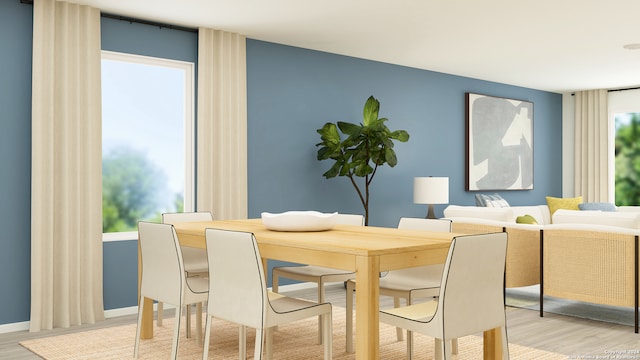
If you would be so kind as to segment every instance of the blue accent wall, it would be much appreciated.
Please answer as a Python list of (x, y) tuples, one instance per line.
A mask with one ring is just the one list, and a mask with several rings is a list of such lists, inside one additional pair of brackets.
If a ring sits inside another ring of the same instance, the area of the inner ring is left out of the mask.
[[(340, 121), (361, 122), (364, 103), (371, 94), (380, 101), (380, 117), (388, 118), (387, 126), (392, 130), (405, 129), (411, 134), (408, 143), (395, 143), (398, 163), (393, 169), (387, 166), (379, 168), (371, 185), (369, 225), (396, 227), (400, 217), (425, 217), (427, 206), (413, 204), (413, 178), (417, 176), (448, 176), (450, 180), (450, 204), (475, 205), (474, 192), (465, 192), (465, 92), (471, 92), (530, 101), (534, 102), (534, 189), (525, 191), (505, 191), (500, 194), (513, 205), (544, 204), (546, 195), (561, 196), (561, 95), (552, 93), (315, 51), (253, 40), (247, 40), (248, 84), (249, 217), (259, 217), (262, 211), (313, 210), (364, 213), (356, 192), (347, 177), (325, 179), (322, 175), (332, 165), (331, 161), (316, 161), (316, 145), (321, 139), (315, 131), (325, 123)], [(436, 216), (442, 216), (443, 205), (436, 205)]]
[[(325, 179), (322, 175), (331, 163), (316, 161), (317, 130), (325, 123), (341, 120), (356, 122), (361, 121), (363, 104), (371, 94), (381, 101), (380, 115), (389, 118), (388, 126), (393, 130), (405, 128), (411, 135), (409, 143), (397, 143), (398, 166), (380, 168), (372, 185), (370, 225), (395, 227), (400, 216), (423, 217), (427, 206), (412, 204), (412, 181), (415, 176), (450, 176), (450, 204), (473, 205), (474, 193), (464, 192), (464, 93), (469, 92), (533, 101), (534, 108), (534, 190), (500, 192), (513, 205), (544, 204), (546, 195), (561, 196), (561, 95), (552, 93), (281, 45), (247, 39), (249, 216), (259, 218), (261, 211), (311, 210), (362, 213), (362, 208), (351, 184), (344, 178)], [(3, 200), (0, 205), (0, 287), (12, 291), (0, 291), (0, 325), (29, 321), (30, 301), (31, 62), (32, 7), (16, 1), (0, 1), (0, 127), (0, 196)], [(197, 34), (102, 18), (102, 49), (196, 62), (197, 54)], [(104, 243), (104, 302), (106, 310), (137, 305), (137, 243), (132, 241)], [(445, 205), (437, 205), (436, 214), (440, 216)]]
[(0, 200), (0, 276), (0, 324), (20, 322), (28, 320), (30, 315), (30, 254), (31, 172), (31, 74), (32, 52), (32, 6), (21, 5), (19, 1), (0, 1)]

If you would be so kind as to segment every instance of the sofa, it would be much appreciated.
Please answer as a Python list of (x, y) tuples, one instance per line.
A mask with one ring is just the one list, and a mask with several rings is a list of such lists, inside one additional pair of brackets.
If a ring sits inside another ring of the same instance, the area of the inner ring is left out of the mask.
[(504, 231), (508, 233), (507, 259), (505, 273), (505, 288), (540, 284), (540, 316), (543, 315), (544, 295), (579, 301), (616, 306), (634, 307), (635, 313), (635, 332), (638, 333), (639, 261), (638, 239), (640, 235), (640, 207), (615, 207), (613, 211), (568, 209), (563, 208), (550, 210), (549, 205), (494, 207), (449, 205), (444, 211), (444, 217), (452, 220), (452, 232), (469, 233)]

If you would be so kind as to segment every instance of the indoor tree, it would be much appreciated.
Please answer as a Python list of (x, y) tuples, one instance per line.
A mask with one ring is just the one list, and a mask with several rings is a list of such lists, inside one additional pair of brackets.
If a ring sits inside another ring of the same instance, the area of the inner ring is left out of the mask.
[[(378, 118), (380, 105), (379, 101), (371, 95), (365, 103), (363, 113), (363, 122), (358, 124), (339, 121), (335, 123), (327, 123), (317, 131), (321, 136), (321, 142), (315, 145), (320, 147), (317, 154), (317, 160), (334, 160), (332, 167), (322, 175), (327, 179), (339, 176), (347, 176), (357, 192), (365, 211), (365, 225), (368, 225), (369, 215), (369, 204), (370, 194), (369, 187), (379, 166), (386, 164), (393, 168), (397, 163), (397, 158), (394, 149), (394, 141), (407, 142), (410, 135), (404, 130), (390, 131), (385, 123), (389, 120), (385, 118)], [(363, 178), (363, 182), (356, 179)]]

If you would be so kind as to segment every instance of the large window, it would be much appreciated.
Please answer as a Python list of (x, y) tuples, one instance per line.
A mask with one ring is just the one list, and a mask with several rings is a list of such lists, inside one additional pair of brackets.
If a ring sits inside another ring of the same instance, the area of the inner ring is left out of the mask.
[(185, 62), (103, 51), (102, 56), (102, 81), (103, 219), (104, 240), (125, 239), (130, 238), (140, 220), (159, 221), (163, 212), (193, 211), (194, 186), (193, 131), (194, 116), (193, 112), (194, 64)]

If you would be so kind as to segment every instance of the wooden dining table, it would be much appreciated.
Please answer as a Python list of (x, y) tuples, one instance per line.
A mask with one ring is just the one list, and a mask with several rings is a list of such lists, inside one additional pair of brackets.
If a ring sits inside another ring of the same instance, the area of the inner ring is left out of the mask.
[[(452, 240), (457, 234), (445, 232), (435, 232), (368, 226), (336, 225), (327, 231), (297, 232), (274, 231), (266, 228), (260, 219), (247, 220), (221, 220), (201, 222), (178, 223), (174, 224), (181, 245), (201, 248), (205, 248), (205, 229), (210, 228), (250, 232), (255, 235), (265, 268), (268, 259), (307, 264), (341, 269), (356, 272), (356, 290), (359, 299), (367, 299), (356, 302), (356, 359), (366, 360), (379, 359), (379, 274), (386, 271), (432, 264), (444, 263)], [(484, 332), (484, 359), (502, 359), (500, 328)], [(145, 298), (141, 335), (145, 338), (153, 338), (153, 313), (152, 300)]]

